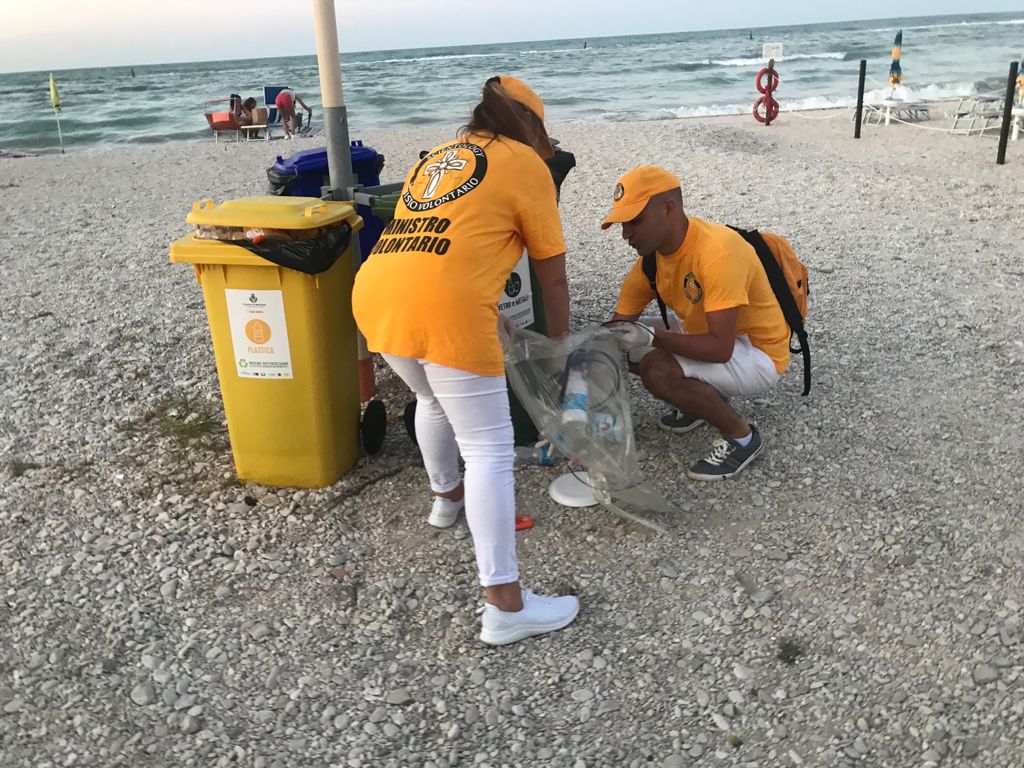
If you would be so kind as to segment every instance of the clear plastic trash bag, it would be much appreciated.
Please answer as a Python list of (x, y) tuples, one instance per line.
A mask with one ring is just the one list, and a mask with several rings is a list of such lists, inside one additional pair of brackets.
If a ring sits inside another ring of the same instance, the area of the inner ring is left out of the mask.
[(613, 500), (637, 509), (662, 512), (673, 511), (672, 506), (643, 480), (634, 439), (625, 357), (611, 329), (598, 325), (589, 326), (558, 341), (535, 332), (503, 322), (500, 333), (504, 351), (506, 374), (510, 385), (542, 435), (564, 456), (586, 468), (590, 484), (598, 500), (611, 505)]

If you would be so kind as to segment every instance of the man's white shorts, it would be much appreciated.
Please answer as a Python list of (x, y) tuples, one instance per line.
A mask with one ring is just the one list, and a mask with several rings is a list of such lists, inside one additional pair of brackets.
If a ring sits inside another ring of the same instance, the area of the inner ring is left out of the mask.
[[(725, 397), (753, 396), (766, 392), (776, 384), (780, 377), (771, 358), (764, 352), (752, 344), (746, 335), (739, 335), (736, 340), (731, 359), (725, 363), (714, 363), (690, 359), (676, 355), (676, 359), (686, 376), (707, 383)], [(635, 363), (639, 362), (654, 347), (643, 347), (629, 351), (629, 361)], [(637, 321), (653, 328), (664, 329), (664, 324), (659, 317), (642, 317)], [(676, 332), (682, 332), (677, 316), (669, 314), (670, 328)]]

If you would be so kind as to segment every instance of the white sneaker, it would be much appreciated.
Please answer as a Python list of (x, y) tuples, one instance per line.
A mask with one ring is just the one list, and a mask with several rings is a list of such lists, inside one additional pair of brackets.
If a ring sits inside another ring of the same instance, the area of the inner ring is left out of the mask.
[(465, 498), (458, 501), (454, 501), (437, 496), (434, 501), (431, 512), (428, 518), (428, 523), (434, 527), (445, 528), (451, 527), (456, 521), (465, 504)]
[(523, 609), (517, 612), (506, 612), (489, 603), (485, 604), (482, 619), (481, 641), (490, 645), (506, 645), (533, 636), (548, 633), (565, 627), (573, 621), (578, 614), (579, 606), (578, 599), (574, 596), (543, 597), (522, 589)]

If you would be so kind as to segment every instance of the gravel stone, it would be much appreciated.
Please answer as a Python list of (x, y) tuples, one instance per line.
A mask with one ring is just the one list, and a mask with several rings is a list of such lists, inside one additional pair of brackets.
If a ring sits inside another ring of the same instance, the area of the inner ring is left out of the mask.
[(413, 703), (414, 699), (405, 688), (398, 688), (388, 693), (387, 698), (387, 703), (394, 705), (405, 705)]
[(997, 670), (990, 666), (982, 664), (975, 667), (973, 674), (973, 678), (976, 683), (985, 684), (993, 682), (999, 679), (999, 674)]
[(140, 683), (133, 688), (131, 692), (131, 698), (134, 703), (140, 706), (146, 706), (152, 703), (155, 699), (155, 694), (152, 686), (148, 683)]
[(981, 743), (980, 739), (973, 737), (969, 737), (964, 740), (962, 750), (962, 754), (964, 758), (970, 759), (976, 757), (979, 753), (981, 749)]

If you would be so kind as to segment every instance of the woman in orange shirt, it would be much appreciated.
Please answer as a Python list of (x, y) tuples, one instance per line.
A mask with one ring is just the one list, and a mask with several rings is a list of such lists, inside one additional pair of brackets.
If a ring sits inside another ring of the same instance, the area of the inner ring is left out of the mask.
[[(564, 242), (553, 180), (543, 160), (554, 154), (543, 123), (543, 102), (522, 80), (500, 75), (486, 81), (480, 101), (456, 140), (429, 151), (408, 175), (393, 219), (357, 274), (353, 294), (353, 312), (370, 349), (379, 353), (417, 396), (415, 431), (435, 498), (428, 522), (436, 527), (450, 527), (465, 508), (486, 600), (480, 637), (485, 643), (500, 645), (565, 627), (576, 617), (579, 604), (574, 596), (543, 598), (521, 588), (515, 552), (514, 444), (501, 347), (498, 336), (498, 302), (508, 277), (525, 249), (531, 258), (552, 336), (565, 335), (569, 321)], [(465, 480), (459, 476), (459, 453), (465, 461)]]

